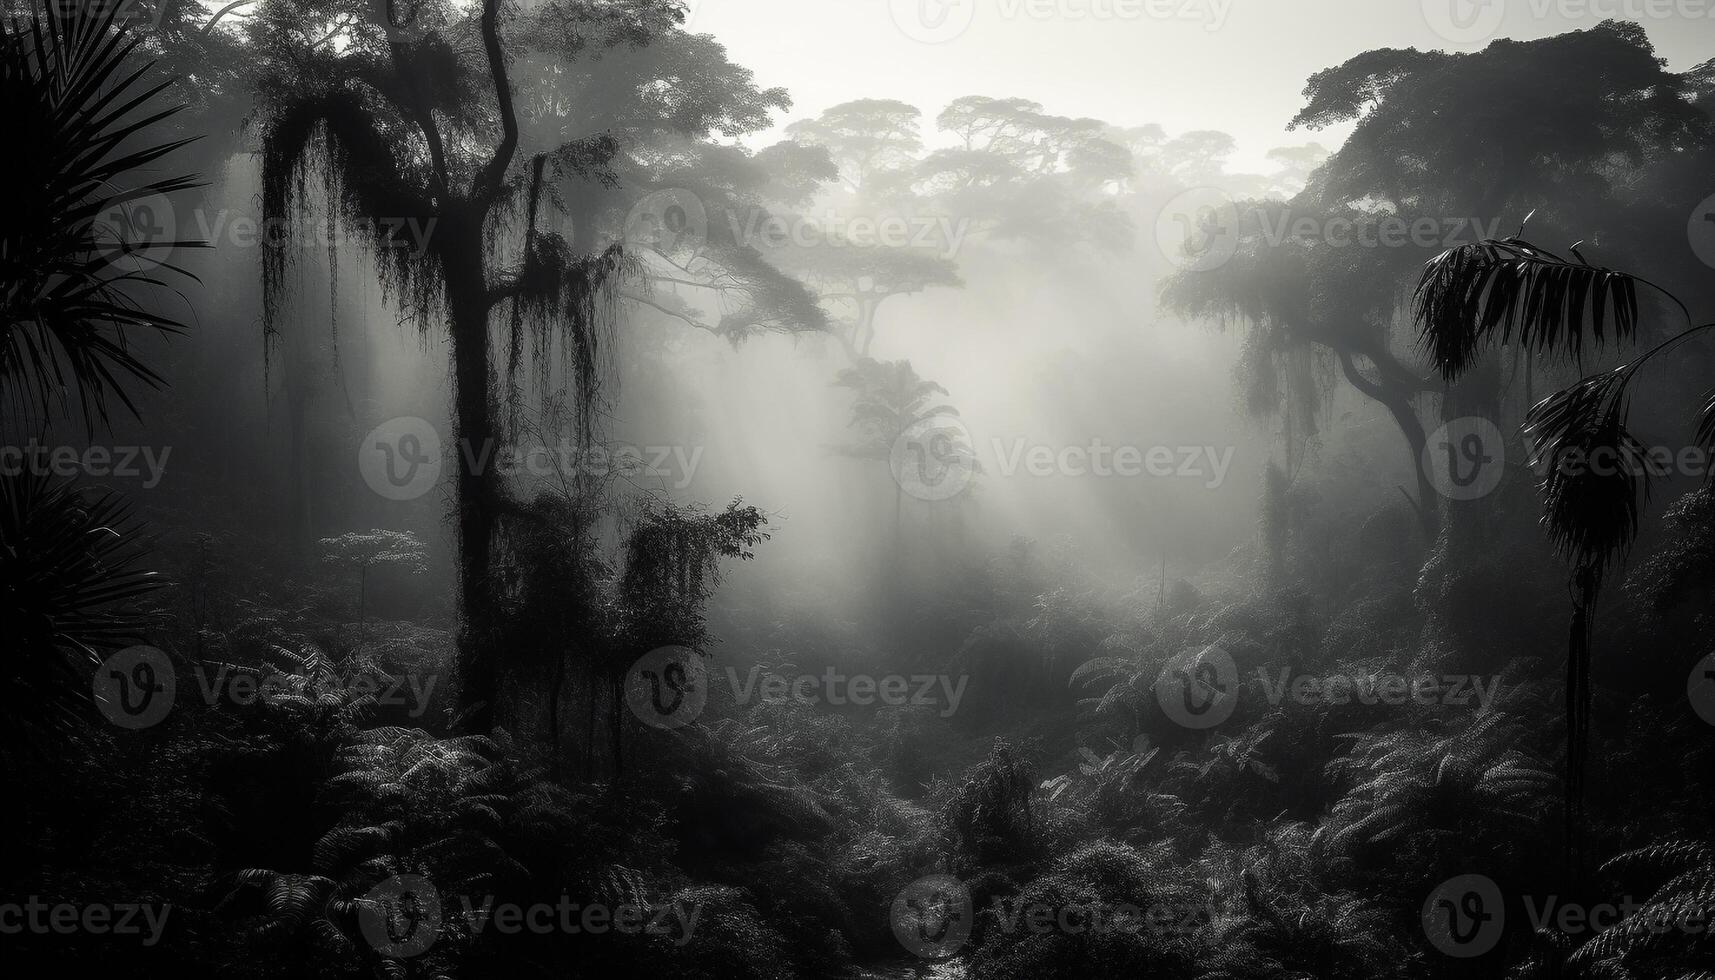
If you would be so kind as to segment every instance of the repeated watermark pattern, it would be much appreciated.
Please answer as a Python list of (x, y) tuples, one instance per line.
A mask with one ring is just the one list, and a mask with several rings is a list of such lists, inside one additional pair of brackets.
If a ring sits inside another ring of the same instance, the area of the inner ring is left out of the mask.
[[(1695, 903), (1649, 904), (1627, 895), (1617, 901), (1587, 904), (1565, 900), (1558, 895), (1517, 895), (1530, 930), (1537, 935), (1559, 934), (1568, 937), (1588, 937), (1623, 925), (1659, 936), (1674, 933), (1702, 936), (1711, 930), (1709, 912)], [(1507, 917), (1506, 898), (1497, 882), (1483, 874), (1462, 874), (1445, 881), (1432, 890), (1422, 906), (1421, 920), (1426, 937), (1437, 950), (1453, 958), (1480, 957), (1494, 950), (1504, 934)]]
[[(476, 474), (495, 473), (507, 478), (543, 478), (574, 479), (581, 476), (660, 481), (678, 490), (691, 486), (703, 457), (704, 447), (611, 445), (581, 446), (564, 435), (557, 444), (514, 444), (492, 439), (476, 441), (461, 438), (453, 443), (463, 469)], [(407, 501), (423, 497), (440, 483), (445, 467), (445, 445), (436, 427), (421, 417), (403, 416), (387, 420), (366, 433), (358, 447), (358, 469), (367, 486), (388, 500)]]
[[(333, 695), (345, 700), (371, 698), (376, 706), (404, 708), (413, 719), (426, 713), (439, 679), (438, 675), (409, 673), (383, 676), (359, 673), (346, 677), (331, 675), (308, 677), (274, 670), (221, 664), (196, 666), (191, 672), (192, 687), (205, 705), (227, 704), (244, 707), (285, 695), (321, 697)], [(97, 667), (92, 679), (92, 692), (99, 711), (117, 727), (136, 730), (156, 726), (169, 715), (183, 687), (171, 659), (162, 650), (148, 646), (132, 646), (109, 656)]]
[[(847, 673), (830, 665), (819, 672), (788, 673), (754, 666), (743, 672), (731, 665), (722, 671), (734, 704), (785, 703), (839, 707), (938, 707), (942, 718), (955, 714), (967, 688), (968, 677), (942, 674), (889, 674)], [(649, 726), (671, 731), (694, 722), (706, 707), (712, 681), (703, 657), (687, 646), (671, 645), (652, 650), (638, 659), (627, 672), (624, 687), (626, 702), (635, 716)]]
[(1448, 500), (1469, 501), (1484, 497), (1498, 487), (1505, 473), (1507, 455), (1504, 436), (1493, 423), (1479, 416), (1466, 416), (1449, 420), (1429, 436), (1422, 451), (1422, 466), (1436, 491)]
[(404, 874), (390, 877), (374, 886), (359, 903), (358, 928), (370, 946), (387, 958), (406, 959), (426, 953), (438, 939), (443, 922), (454, 916), (461, 918), (469, 935), (476, 936), (490, 930), (505, 935), (639, 935), (662, 937), (680, 947), (692, 941), (703, 912), (700, 903), (681, 900), (658, 902), (620, 902), (586, 901), (564, 893), (554, 902), (515, 903), (497, 901), (495, 895), (456, 895), (451, 903), (422, 875)]
[(132, 30), (143, 31), (158, 29), (163, 22), (167, 6), (164, 0), (46, 0), (45, 7), (60, 17), (71, 17), (81, 12), (87, 16), (104, 17), (111, 11), (115, 23)]
[(1003, 478), (1086, 477), (1128, 479), (1180, 479), (1196, 481), (1206, 489), (1217, 489), (1224, 483), (1236, 453), (1236, 447), (1208, 445), (1152, 445), (1110, 444), (1098, 437), (1080, 444), (1051, 444), (1022, 437), (992, 438), (980, 444), (958, 417), (946, 415), (933, 415), (914, 421), (896, 436), (889, 454), (890, 469), (896, 482), (909, 497), (930, 502), (948, 500), (964, 492), (978, 472), (993, 472)]
[[(1217, 915), (1213, 904), (1134, 903), (1089, 896), (1062, 903), (1038, 902), (998, 895), (992, 898), (988, 910), (993, 927), (1003, 933), (1052, 934), (1100, 936), (1188, 936), (1208, 928)], [(953, 875), (933, 874), (913, 881), (897, 894), (890, 910), (890, 924), (897, 939), (906, 950), (924, 959), (943, 959), (957, 954), (970, 940), (976, 911), (968, 884)]]
[(979, 14), (1002, 21), (1127, 23), (1150, 21), (1195, 24), (1210, 32), (1220, 30), (1227, 23), (1235, 0), (984, 0), (980, 5), (978, 0), (889, 0), (890, 14), (899, 30), (913, 40), (927, 44), (942, 44), (963, 36), (976, 22)]
[[(1489, 708), (1499, 694), (1501, 679), (1491, 676), (1422, 672), (1409, 674), (1387, 670), (1306, 672), (1287, 667), (1272, 668), (1260, 667), (1253, 672), (1264, 701), (1273, 708), (1288, 703), (1336, 707), (1355, 705), (1396, 707), (1409, 705)], [(1153, 688), (1161, 711), (1179, 726), (1193, 730), (1211, 729), (1230, 719), (1240, 700), (1242, 676), (1231, 654), (1217, 645), (1183, 652), (1166, 662)]]
[(369, 250), (377, 247), (422, 255), (429, 251), (438, 222), (435, 216), (340, 216), (336, 221), (267, 218), (229, 209), (190, 208), (187, 213), (166, 195), (157, 193), (131, 198), (122, 195), (93, 217), (89, 229), (97, 249), (123, 253), (126, 268), (137, 271), (155, 268), (171, 260), (173, 248), (181, 239), (229, 249), (324, 249), (334, 247)]
[(1693, 21), (1715, 19), (1715, 0), (1420, 0), (1425, 21), (1439, 37), (1456, 44), (1481, 43), (1497, 37), (1509, 13), (1539, 21), (1552, 17), (1563, 20), (1595, 22), (1614, 20), (1644, 23), (1676, 20)]
[(916, 499), (933, 502), (951, 499), (960, 495), (968, 488), (981, 466), (975, 458), (970, 432), (957, 417), (938, 415), (919, 419), (907, 426), (895, 439), (889, 453), (889, 465), (893, 478), (904, 493)]
[(21, 902), (0, 902), (0, 935), (17, 935), (27, 933), (41, 935), (58, 935), (139, 936), (143, 947), (154, 947), (160, 940), (172, 909), (171, 904), (131, 903), (98, 903), (50, 902), (32, 894)]
[(1695, 713), (1707, 724), (1715, 726), (1715, 652), (1711, 652), (1694, 665), (1687, 682), (1687, 698)]
[(176, 700), (177, 678), (171, 661), (164, 652), (154, 647), (139, 645), (123, 649), (106, 658), (97, 668), (92, 679), (93, 698), (100, 712), (116, 726), (132, 730), (152, 727), (166, 718)]
[(940, 674), (884, 675), (848, 674), (828, 666), (820, 673), (784, 674), (753, 667), (742, 677), (736, 667), (728, 667), (725, 671), (736, 704), (744, 705), (758, 700), (777, 703), (791, 701), (803, 704), (864, 707), (875, 705), (891, 707), (920, 706), (939, 707), (941, 717), (950, 717), (956, 712), (966, 689), (969, 677)]
[(1424, 901), (1420, 916), (1425, 935), (1436, 949), (1449, 956), (1460, 958), (1472, 958), (1490, 952), (1499, 941), (1505, 929), (1506, 911), (1501, 890), (1491, 878), (1477, 874), (1455, 876), (1437, 886)]
[(1357, 215), (1296, 215), (1285, 209), (1273, 214), (1259, 205), (1246, 212), (1224, 191), (1211, 187), (1196, 187), (1178, 193), (1161, 207), (1154, 226), (1154, 235), (1162, 256), (1178, 270), (1204, 273), (1223, 267), (1237, 255), (1244, 227), (1255, 226), (1260, 247), (1277, 248), (1289, 245), (1313, 245), (1330, 248), (1395, 249), (1402, 248), (1443, 249), (1500, 237), (1500, 218), (1485, 220), (1472, 216), (1406, 216), (1386, 211)]
[[(788, 248), (861, 250), (880, 249), (916, 249), (948, 259), (956, 257), (971, 231), (971, 219), (937, 214), (849, 213), (833, 206), (813, 214), (781, 213), (758, 207), (722, 209), (720, 218), (733, 244), (766, 253)], [(711, 233), (711, 210), (697, 193), (681, 188), (665, 188), (642, 197), (629, 209), (624, 226), (625, 243), (677, 256), (697, 253), (708, 243)]]
[(1693, 210), (1687, 224), (1687, 236), (1692, 251), (1701, 262), (1711, 268), (1715, 268), (1715, 195), (1710, 195), (1698, 204)]
[(941, 959), (957, 953), (969, 940), (974, 924), (974, 908), (969, 888), (962, 880), (948, 874), (934, 874), (913, 881), (897, 894), (891, 906), (890, 923), (895, 936), (902, 946), (913, 954), (926, 959)]
[(144, 489), (155, 489), (163, 479), (172, 447), (104, 445), (81, 447), (65, 445), (46, 445), (32, 439), (26, 445), (0, 445), (0, 475), (17, 476), (25, 474), (44, 476), (138, 479)]
[(698, 718), (706, 705), (709, 692), (707, 668), (701, 655), (691, 648), (680, 645), (668, 645), (651, 650), (638, 659), (626, 672), (624, 687), (625, 700), (632, 713), (646, 725), (663, 730), (674, 730), (690, 724)]
[(1157, 702), (1165, 715), (1180, 726), (1194, 730), (1213, 728), (1230, 718), (1238, 703), (1239, 676), (1236, 663), (1226, 651), (1216, 645), (1180, 653), (1166, 663), (1154, 686)]
[(990, 440), (996, 473), (1004, 477), (1020, 474), (1036, 477), (1067, 476), (1134, 478), (1148, 477), (1198, 480), (1206, 489), (1216, 489), (1223, 484), (1236, 451), (1234, 446), (1160, 446), (1110, 445), (1098, 438), (1085, 445), (1056, 446), (1032, 443), (1022, 437), (1008, 441), (997, 438)]

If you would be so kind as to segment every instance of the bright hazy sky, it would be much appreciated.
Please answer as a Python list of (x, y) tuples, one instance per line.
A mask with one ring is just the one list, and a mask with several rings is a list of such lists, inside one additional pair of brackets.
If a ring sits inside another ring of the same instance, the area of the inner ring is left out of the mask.
[[(1235, 169), (1263, 170), (1262, 155), (1273, 146), (1315, 139), (1334, 148), (1345, 133), (1285, 132), (1308, 76), (1373, 47), (1407, 47), (1476, 50), (1488, 43), (1482, 34), (1499, 18), (1491, 37), (1536, 38), (1592, 26), (1610, 17), (1640, 21), (1673, 70), (1683, 70), (1715, 56), (1715, 0), (691, 0), (690, 30), (719, 37), (735, 61), (755, 71), (761, 84), (785, 86), (795, 99), (794, 119), (855, 98), (896, 98), (920, 106), (929, 119), (955, 97), (971, 94), (1026, 97), (1061, 115), (1092, 116), (1121, 124), (1161, 123), (1171, 134), (1198, 127), (1227, 130), (1239, 140)], [(1432, 16), (1444, 25), (1466, 24), (1480, 39), (1474, 42), (1451, 40), (1430, 25)], [(939, 44), (917, 40), (912, 33), (931, 37), (940, 31), (964, 30)]]

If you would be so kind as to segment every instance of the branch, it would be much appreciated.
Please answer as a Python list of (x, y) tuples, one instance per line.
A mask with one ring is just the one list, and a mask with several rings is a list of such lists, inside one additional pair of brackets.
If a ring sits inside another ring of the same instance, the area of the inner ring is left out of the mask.
[(202, 28), (201, 35), (205, 37), (211, 34), (215, 26), (225, 15), (239, 7), (256, 1), (254, 0), (234, 0), (216, 12), (206, 25)]
[(497, 19), (498, 0), (484, 0), (480, 24), (502, 124), (502, 139), (493, 156), (481, 172), (473, 189), (473, 198), (483, 205), (491, 203), (500, 190), (505, 173), (517, 148), (519, 132), (513, 96), (506, 70), (503, 51), (498, 34)]
[(695, 328), (704, 330), (711, 333), (719, 334), (719, 330), (706, 324), (702, 323), (683, 313), (669, 309), (643, 296), (623, 290), (620, 297), (654, 309), (668, 316), (682, 321)]

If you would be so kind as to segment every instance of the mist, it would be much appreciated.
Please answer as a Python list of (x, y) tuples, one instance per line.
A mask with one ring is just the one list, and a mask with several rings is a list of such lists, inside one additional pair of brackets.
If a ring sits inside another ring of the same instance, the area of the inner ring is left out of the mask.
[(1642, 2), (1083, 0), (28, 0), (7, 3), (0, 75), (13, 142), (0, 247), (8, 332), (0, 353), (0, 580), (9, 635), (0, 760), (18, 789), (0, 861), (0, 943), (24, 967), (183, 977), (1166, 978), (1694, 978), (1712, 975), (1715, 770), (1715, 397), (1715, 60), (1715, 4)]

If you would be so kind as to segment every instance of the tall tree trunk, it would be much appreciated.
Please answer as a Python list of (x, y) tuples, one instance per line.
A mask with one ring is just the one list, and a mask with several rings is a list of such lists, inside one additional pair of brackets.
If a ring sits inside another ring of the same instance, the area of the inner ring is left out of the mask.
[(492, 387), (488, 327), (489, 302), (484, 278), (480, 222), (442, 221), (442, 232), (448, 241), (447, 290), (455, 405), (455, 433), (456, 499), (461, 626), (457, 643), (462, 705), (467, 729), (481, 734), (492, 730), (496, 722), (499, 671), (496, 659), (500, 647), (498, 598), (492, 578), (493, 544), (503, 495), (492, 463), (497, 447), (495, 422), (497, 415)]
[(1433, 540), (1439, 528), (1438, 495), (1424, 460), (1424, 450), (1427, 444), (1427, 435), (1412, 403), (1414, 392), (1399, 384), (1384, 370), (1380, 379), (1373, 381), (1359, 372), (1351, 353), (1341, 350), (1338, 354), (1343, 373), (1349, 382), (1362, 393), (1383, 405), (1387, 409), (1406, 441), (1411, 454), (1417, 488), (1417, 496), (1413, 504), (1426, 539)]

